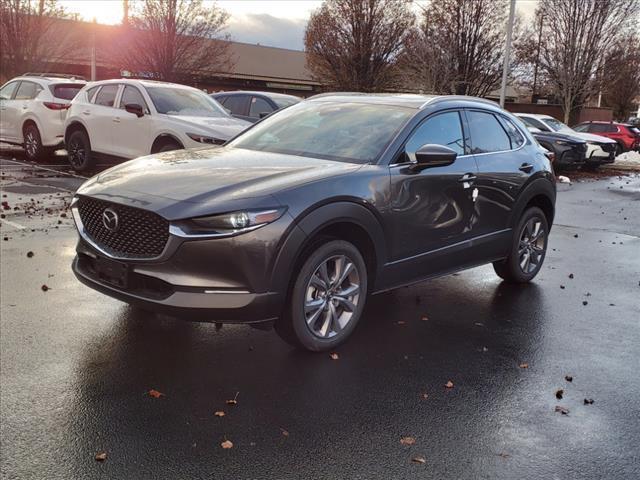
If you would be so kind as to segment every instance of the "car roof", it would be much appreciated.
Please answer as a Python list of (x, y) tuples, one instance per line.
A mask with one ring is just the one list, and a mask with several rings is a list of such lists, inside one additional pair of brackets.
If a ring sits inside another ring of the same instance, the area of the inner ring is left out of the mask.
[(193, 90), (195, 88), (188, 86), (174, 83), (151, 80), (143, 79), (123, 78), (118, 79), (113, 79), (96, 81), (89, 84), (92, 86), (96, 86), (108, 84), (124, 84), (139, 85), (147, 87), (174, 88), (180, 88)]
[(87, 83), (86, 80), (75, 78), (55, 77), (49, 77), (37, 75), (24, 75), (11, 79), (11, 81), (31, 81), (49, 83), (57, 83), (72, 84), (76, 83), (79, 85), (83, 85)]
[(594, 120), (588, 120), (590, 121), (581, 122), (581, 124), (607, 124), (618, 126), (632, 127), (633, 125), (623, 122), (608, 121)]
[(445, 102), (460, 102), (481, 103), (486, 106), (499, 107), (496, 103), (492, 101), (476, 97), (453, 95), (443, 95), (445, 96), (404, 93), (382, 93), (378, 94), (349, 92), (322, 93), (311, 97), (306, 101), (317, 102), (361, 103), (380, 104), (418, 109), (424, 108), (428, 105)]
[(265, 96), (271, 98), (289, 98), (294, 99), (301, 100), (301, 98), (297, 96), (288, 94), (284, 94), (275, 92), (257, 91), (247, 91), (238, 90), (234, 91), (221, 91), (210, 94), (215, 97), (217, 96), (228, 95), (248, 94), (251, 95), (260, 95)]

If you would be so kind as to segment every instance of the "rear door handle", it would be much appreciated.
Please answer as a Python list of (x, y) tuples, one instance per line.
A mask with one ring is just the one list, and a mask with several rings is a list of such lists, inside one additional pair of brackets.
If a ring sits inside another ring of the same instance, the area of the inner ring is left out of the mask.
[(84, 115), (90, 115), (90, 111), (88, 110), (86, 110), (82, 112)]
[(114, 119), (113, 117), (113, 122), (116, 123), (120, 123), (120, 117), (115, 117)]
[(470, 173), (467, 173), (460, 177), (458, 181), (462, 183), (470, 183), (474, 182), (477, 178), (476, 176)]
[(533, 170), (534, 166), (531, 164), (527, 163), (523, 163), (519, 168), (519, 170), (525, 172), (525, 173), (529, 173)]

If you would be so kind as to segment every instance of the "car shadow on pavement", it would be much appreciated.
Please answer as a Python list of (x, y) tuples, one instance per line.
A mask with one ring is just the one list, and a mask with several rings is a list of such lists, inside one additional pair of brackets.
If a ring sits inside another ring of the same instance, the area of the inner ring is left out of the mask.
[[(452, 276), (371, 298), (361, 323), (349, 342), (337, 349), (338, 357), (293, 350), (272, 333), (239, 326), (226, 326), (218, 332), (212, 324), (193, 323), (153, 315), (133, 307), (123, 307), (110, 332), (86, 346), (77, 370), (78, 397), (85, 403), (78, 411), (72, 429), (84, 436), (78, 443), (92, 456), (92, 449), (109, 451), (109, 463), (95, 467), (116, 477), (142, 478), (135, 474), (157, 465), (191, 463), (191, 472), (228, 472), (265, 477), (300, 478), (304, 470), (314, 471), (331, 458), (334, 466), (324, 470), (325, 478), (340, 477), (340, 465), (392, 460), (401, 446), (397, 440), (404, 435), (437, 437), (440, 446), (430, 446), (429, 455), (464, 439), (472, 451), (487, 452), (491, 459), (501, 447), (484, 441), (495, 426), (483, 418), (482, 409), (496, 409), (509, 402), (521, 361), (532, 361), (538, 352), (545, 309), (543, 289), (534, 284), (515, 286), (476, 276)], [(254, 462), (229, 454), (222, 459), (221, 441), (232, 439), (235, 451), (251, 452)], [(277, 453), (283, 448), (292, 448), (292, 454), (305, 455), (304, 466), (289, 477), (282, 472), (293, 472), (291, 455)], [(442, 465), (449, 477), (464, 473), (464, 465)], [(153, 388), (164, 395), (154, 399), (147, 393)], [(472, 423), (463, 421), (469, 414), (478, 418)], [(225, 417), (215, 417), (215, 411), (225, 411)], [(342, 452), (334, 451), (338, 441)], [(449, 380), (454, 388), (444, 387)]]

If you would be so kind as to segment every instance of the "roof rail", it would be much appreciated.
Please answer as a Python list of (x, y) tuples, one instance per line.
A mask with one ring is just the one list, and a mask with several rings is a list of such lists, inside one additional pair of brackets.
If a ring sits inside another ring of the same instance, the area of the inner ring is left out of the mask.
[(86, 78), (80, 75), (69, 74), (51, 73), (29, 72), (26, 73), (21, 76), (40, 77), (63, 78), (74, 80), (79, 80), (86, 81)]
[(428, 100), (423, 104), (421, 109), (430, 104), (436, 103), (440, 101), (457, 100), (463, 100), (479, 102), (487, 104), (494, 106), (500, 106), (497, 102), (487, 99), (478, 97), (462, 95), (443, 95), (437, 96)]

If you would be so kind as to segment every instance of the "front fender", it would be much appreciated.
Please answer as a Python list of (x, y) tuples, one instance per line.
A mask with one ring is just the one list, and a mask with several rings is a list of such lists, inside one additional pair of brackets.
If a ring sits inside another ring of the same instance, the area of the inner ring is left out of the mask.
[(271, 284), (276, 291), (286, 293), (288, 288), (291, 275), (299, 261), (304, 250), (319, 232), (327, 227), (340, 223), (351, 223), (360, 227), (368, 234), (375, 251), (376, 268), (375, 277), (379, 277), (381, 269), (385, 262), (386, 243), (382, 226), (372, 212), (364, 206), (351, 202), (341, 201), (327, 204), (311, 210), (295, 221), (295, 225), (290, 230), (281, 245), (272, 270)]

